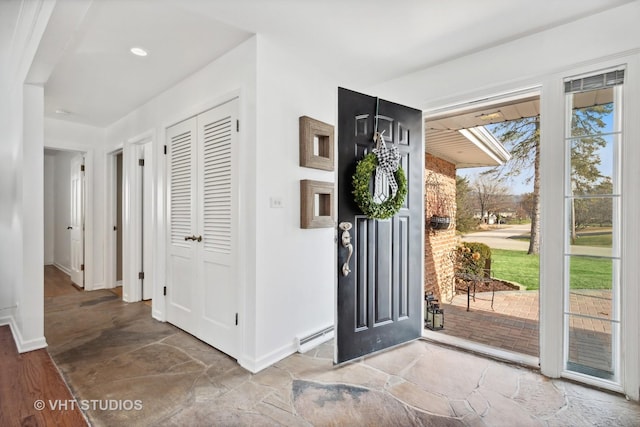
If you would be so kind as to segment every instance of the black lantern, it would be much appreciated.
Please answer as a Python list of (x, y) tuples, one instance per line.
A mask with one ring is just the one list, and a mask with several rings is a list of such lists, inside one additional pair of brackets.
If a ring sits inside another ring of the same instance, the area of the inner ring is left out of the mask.
[(425, 294), (425, 325), (428, 329), (433, 330), (440, 330), (444, 328), (444, 310), (440, 306), (437, 299), (435, 299), (432, 293)]

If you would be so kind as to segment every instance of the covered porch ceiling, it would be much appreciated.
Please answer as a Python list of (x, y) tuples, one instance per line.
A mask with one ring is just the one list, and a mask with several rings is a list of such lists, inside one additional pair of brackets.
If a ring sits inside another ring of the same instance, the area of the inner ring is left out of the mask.
[[(511, 99), (489, 105), (467, 109), (462, 112), (458, 111), (432, 115), (425, 117), (426, 152), (455, 164), (457, 169), (488, 166), (498, 166), (504, 163), (511, 157), (502, 145), (484, 126), (523, 118), (534, 117), (540, 114), (540, 101), (538, 95), (531, 95), (515, 100)], [(613, 89), (602, 89), (601, 90), (576, 93), (574, 97), (574, 108), (582, 108), (609, 103), (613, 101)]]

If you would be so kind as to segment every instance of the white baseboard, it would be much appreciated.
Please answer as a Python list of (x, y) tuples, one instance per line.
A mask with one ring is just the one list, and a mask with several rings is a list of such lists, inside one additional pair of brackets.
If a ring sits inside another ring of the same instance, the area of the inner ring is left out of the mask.
[(238, 363), (244, 368), (253, 373), (256, 373), (297, 352), (297, 344), (289, 344), (277, 349), (258, 359), (254, 359), (243, 357), (238, 359)]
[(24, 340), (18, 328), (13, 315), (9, 316), (3, 315), (4, 310), (0, 312), (0, 325), (9, 325), (15, 343), (19, 353), (23, 353), (35, 350), (46, 348), (47, 346), (45, 336), (30, 340)]
[(57, 263), (53, 263), (54, 266), (66, 274), (70, 276), (71, 274), (71, 270), (68, 268), (62, 265)]
[(107, 287), (106, 287), (105, 283), (97, 283), (90, 287), (89, 287), (85, 285), (85, 290), (95, 290), (108, 289), (112, 289)]

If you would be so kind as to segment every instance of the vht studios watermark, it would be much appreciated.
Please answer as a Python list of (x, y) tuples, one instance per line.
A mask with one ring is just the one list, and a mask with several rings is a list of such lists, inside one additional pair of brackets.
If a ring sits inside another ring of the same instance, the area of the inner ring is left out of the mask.
[(84, 411), (91, 410), (116, 411), (138, 411), (143, 409), (143, 402), (140, 400), (125, 400), (107, 399), (101, 400), (93, 399), (91, 400), (36, 400), (34, 403), (34, 408), (39, 411), (47, 409), (56, 411), (75, 410), (76, 408)]

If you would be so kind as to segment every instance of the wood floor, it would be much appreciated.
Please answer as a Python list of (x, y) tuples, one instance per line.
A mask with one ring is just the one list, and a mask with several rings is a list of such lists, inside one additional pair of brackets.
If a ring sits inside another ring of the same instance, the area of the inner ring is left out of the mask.
[[(73, 407), (75, 401), (48, 353), (46, 349), (19, 354), (13, 340), (9, 326), (1, 326), (0, 331), (0, 426), (83, 426), (87, 424), (78, 406)], [(53, 410), (60, 403), (68, 408), (64, 410), (59, 406)], [(38, 406), (42, 401), (44, 408), (40, 410)]]
[[(0, 331), (0, 426), (82, 426), (87, 424), (75, 401), (46, 349), (19, 354), (15, 345), (9, 326), (1, 326)], [(70, 277), (54, 266), (45, 266), (45, 274), (44, 297), (48, 298), (71, 294), (77, 294), (83, 291), (71, 283)], [(35, 407), (44, 402), (44, 409), (39, 410)]]
[(53, 265), (46, 265), (44, 268), (44, 297), (55, 297), (63, 295), (72, 294), (83, 291), (82, 289), (75, 286), (71, 281), (70, 276), (65, 273)]

